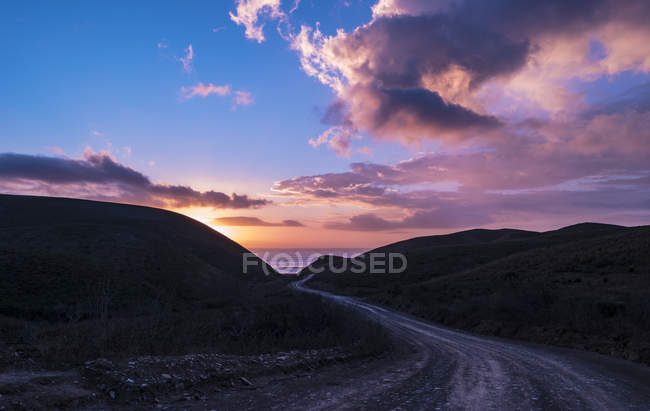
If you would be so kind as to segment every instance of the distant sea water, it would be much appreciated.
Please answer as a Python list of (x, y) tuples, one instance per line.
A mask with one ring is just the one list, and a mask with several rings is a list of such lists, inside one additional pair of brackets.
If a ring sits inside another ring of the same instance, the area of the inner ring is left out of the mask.
[(310, 248), (295, 248), (291, 249), (283, 248), (268, 248), (264, 249), (252, 249), (251, 251), (281, 274), (297, 274), (305, 267), (312, 263), (321, 255), (336, 255), (350, 258), (358, 255), (368, 250), (355, 248), (318, 249)]

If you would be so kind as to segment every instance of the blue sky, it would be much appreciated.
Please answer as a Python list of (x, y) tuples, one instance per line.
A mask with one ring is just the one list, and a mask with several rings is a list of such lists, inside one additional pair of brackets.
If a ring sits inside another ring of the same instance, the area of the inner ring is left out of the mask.
[[(295, 54), (273, 29), (267, 30), (267, 43), (261, 44), (248, 40), (227, 15), (234, 7), (229, 1), (178, 4), (170, 2), (131, 2), (117, 3), (81, 2), (62, 7), (52, 2), (14, 4), (9, 10), (3, 5), (1, 49), (6, 62), (0, 69), (3, 80), (0, 102), (0, 135), (5, 136), (2, 151), (50, 154), (49, 147), (58, 147), (71, 156), (78, 155), (88, 146), (96, 150), (113, 149), (123, 163), (145, 170), (153, 179), (174, 183), (189, 183), (198, 178), (202, 184), (216, 182), (234, 186), (238, 180), (248, 183), (256, 181), (266, 189), (274, 181), (294, 175), (347, 169), (348, 160), (322, 154), (324, 148), (314, 149), (306, 141), (322, 132), (320, 114), (334, 97), (331, 91), (301, 71)], [(179, 102), (179, 89), (198, 82), (230, 85), (251, 92), (255, 103), (233, 110), (231, 100), (216, 96)], [(192, 73), (187, 73), (176, 59), (181, 57), (190, 43), (195, 53)], [(317, 18), (325, 24), (331, 19), (333, 27), (346, 26), (343, 9)], [(307, 20), (317, 14), (306, 1), (301, 10)], [(124, 147), (131, 147), (131, 156), (119, 151)], [(367, 6), (365, 12), (353, 17), (370, 17)], [(182, 161), (183, 168), (170, 167)], [(146, 166), (152, 160), (157, 166)]]

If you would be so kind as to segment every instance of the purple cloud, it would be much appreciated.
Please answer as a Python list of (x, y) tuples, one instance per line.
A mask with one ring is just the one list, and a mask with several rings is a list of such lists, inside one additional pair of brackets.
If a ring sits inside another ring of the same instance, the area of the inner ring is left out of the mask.
[(339, 230), (368, 231), (386, 231), (406, 229), (438, 229), (472, 227), (484, 225), (493, 221), (490, 216), (484, 213), (480, 213), (476, 209), (467, 207), (459, 207), (449, 204), (433, 210), (421, 211), (417, 211), (411, 215), (400, 220), (388, 220), (371, 213), (362, 214), (351, 217), (348, 222), (331, 222), (325, 224), (325, 228)]
[(236, 216), (232, 217), (226, 217), (214, 218), (212, 221), (213, 224), (223, 226), (247, 226), (270, 227), (304, 227), (304, 225), (298, 221), (294, 220), (286, 220), (277, 223), (265, 221), (257, 217)]
[(268, 200), (251, 198), (246, 195), (230, 194), (214, 191), (201, 192), (187, 186), (157, 184), (141, 173), (118, 162), (107, 154), (87, 151), (83, 160), (9, 153), (0, 153), (0, 187), (3, 191), (16, 193), (57, 195), (160, 206), (179, 208), (200, 206), (204, 207), (241, 209), (262, 207), (270, 203)]
[[(432, 2), (428, 0), (379, 0), (373, 5), (373, 20), (349, 32), (341, 31), (328, 37), (317, 28), (304, 27), (292, 39), (292, 46), (299, 54), (303, 71), (332, 88), (337, 94), (337, 101), (324, 117), (325, 122), (345, 123), (344, 127), (367, 132), (373, 137), (398, 140), (407, 143), (428, 138), (451, 144), (473, 140), (489, 141), (517, 133), (514, 117), (522, 114), (545, 118), (561, 112), (563, 120), (580, 115), (584, 102), (580, 94), (567, 89), (566, 80), (573, 79), (587, 81), (629, 70), (647, 73), (650, 69), (650, 46), (646, 40), (650, 33), (650, 28), (644, 23), (650, 16), (650, 5), (646, 2), (617, 2), (612, 0), (544, 1), (507, 1), (453, 0)], [(590, 58), (595, 41), (604, 51), (598, 59)], [(578, 124), (564, 124), (570, 130)]]

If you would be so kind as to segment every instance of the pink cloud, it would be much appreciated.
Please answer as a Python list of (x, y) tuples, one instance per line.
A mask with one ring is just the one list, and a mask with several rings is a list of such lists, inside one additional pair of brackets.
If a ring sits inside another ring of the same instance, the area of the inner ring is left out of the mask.
[(251, 93), (246, 91), (234, 91), (234, 96), (235, 94), (234, 100), (235, 106), (244, 105), (244, 106), (252, 104), (254, 100)]
[(309, 139), (309, 144), (316, 148), (317, 147), (323, 144), (327, 144), (330, 149), (334, 150), (337, 156), (349, 158), (352, 149), (351, 144), (352, 139), (359, 139), (360, 136), (350, 129), (345, 127), (337, 126), (333, 126), (324, 132), (315, 139)]
[(195, 97), (202, 97), (204, 98), (212, 94), (215, 94), (221, 96), (226, 96), (230, 95), (232, 90), (230, 85), (226, 85), (218, 86), (211, 83), (206, 85), (200, 82), (196, 85), (191, 87), (182, 87), (180, 92), (182, 99), (189, 99)]
[(183, 70), (189, 73), (193, 70), (193, 66), (194, 52), (192, 44), (190, 44), (186, 50), (185, 48), (185, 55), (182, 57), (177, 59), (182, 63), (183, 69)]
[(326, 205), (368, 207), (396, 214), (398, 218), (382, 218), (383, 222), (369, 217), (331, 222), (327, 228), (369, 230), (371, 226), (378, 230), (390, 230), (414, 228), (421, 223), (423, 227), (440, 227), (432, 220), (410, 217), (430, 215), (437, 210), (457, 210), (460, 217), (453, 223), (456, 227), (502, 221), (508, 224), (513, 218), (551, 220), (556, 217), (583, 219), (582, 212), (597, 218), (615, 213), (638, 214), (640, 222), (648, 216), (650, 192), (650, 147), (644, 143), (650, 140), (645, 128), (646, 114), (633, 111), (625, 111), (617, 114), (597, 114), (580, 125), (537, 122), (519, 125), (525, 132), (536, 136), (536, 142), (525, 137), (509, 136), (480, 148), (474, 147), (462, 150), (420, 154), (410, 159), (390, 164), (364, 162), (351, 164), (350, 171), (297, 177), (277, 182), (274, 191), (299, 203)]
[(367, 146), (364, 146), (357, 149), (358, 154), (359, 153), (368, 156), (372, 156), (373, 152), (372, 148)]
[(197, 85), (189, 87), (181, 87), (179, 94), (181, 100), (187, 100), (196, 97), (200, 97), (205, 98), (211, 95), (217, 95), (223, 97), (233, 95), (233, 109), (235, 109), (239, 106), (244, 106), (252, 104), (254, 101), (252, 94), (246, 91), (236, 90), (233, 91), (231, 86), (226, 84), (219, 86), (212, 83), (206, 84), (199, 82)]
[[(650, 60), (650, 27), (642, 22), (650, 16), (650, 6), (639, 3), (621, 3), (608, 0), (600, 2), (533, 2), (522, 8), (513, 3), (500, 3), (491, 7), (480, 1), (468, 0), (429, 1), (425, 0), (378, 0), (373, 7), (373, 20), (349, 32), (341, 30), (330, 36), (323, 34), (318, 27), (303, 26), (292, 38), (292, 48), (298, 52), (303, 70), (334, 90), (348, 108), (347, 119), (357, 128), (377, 138), (396, 140), (406, 143), (428, 139), (438, 140), (450, 145), (494, 138), (516, 122), (534, 116), (560, 121), (576, 120), (586, 108), (582, 96), (566, 87), (567, 79), (574, 78), (586, 81), (627, 71), (650, 72)], [(605, 52), (599, 60), (589, 58), (592, 41), (600, 41)]]
[[(513, 221), (576, 219), (621, 215), (638, 215), (647, 220), (650, 194), (650, 95), (647, 86), (619, 99), (590, 95), (600, 81), (614, 82), (623, 77), (647, 78), (650, 68), (650, 5), (646, 2), (619, 2), (612, 0), (576, 2), (544, 1), (520, 3), (471, 0), (376, 0), (370, 21), (353, 29), (326, 34), (317, 26), (303, 26), (290, 37), (291, 47), (297, 52), (303, 71), (334, 91), (336, 99), (323, 115), (324, 132), (308, 141), (314, 148), (325, 144), (339, 156), (349, 157), (354, 136), (361, 133), (377, 140), (390, 140), (414, 147), (432, 139), (437, 152), (418, 154), (409, 159), (392, 163), (352, 163), (347, 172), (299, 176), (277, 182), (272, 190), (295, 203), (355, 207), (362, 210), (346, 219), (327, 222), (328, 228), (374, 230), (440, 228), (449, 220), (450, 228)], [(593, 97), (605, 99), (593, 105)], [(595, 44), (599, 50), (596, 57), (592, 51)]]
[(236, 0), (237, 7), (235, 13), (231, 12), (229, 13), (231, 20), (237, 24), (245, 27), (245, 36), (250, 39), (255, 40), (259, 43), (265, 41), (264, 30), (264, 24), (260, 22), (260, 17), (267, 16), (272, 19), (283, 19), (285, 15), (280, 8), (280, 0)]

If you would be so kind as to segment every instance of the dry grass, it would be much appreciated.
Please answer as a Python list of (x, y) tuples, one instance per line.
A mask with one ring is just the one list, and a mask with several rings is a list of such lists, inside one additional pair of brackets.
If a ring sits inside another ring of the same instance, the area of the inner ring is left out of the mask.
[[(542, 234), (523, 239), (451, 246), (424, 248), (410, 255), (408, 271), (401, 275), (378, 275), (330, 274), (317, 277), (313, 284), (318, 287), (368, 298), (373, 301), (405, 311), (435, 322), (476, 332), (595, 351), (650, 364), (650, 305), (647, 297), (650, 290), (650, 227), (630, 229), (607, 226), (579, 227)], [(449, 263), (450, 254), (455, 260)]]

